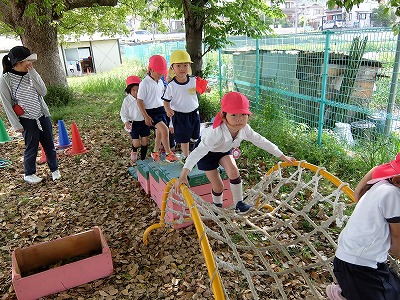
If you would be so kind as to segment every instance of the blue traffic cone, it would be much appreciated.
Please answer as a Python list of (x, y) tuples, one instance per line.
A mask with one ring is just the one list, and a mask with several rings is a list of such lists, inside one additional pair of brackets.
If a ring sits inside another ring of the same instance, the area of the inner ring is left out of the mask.
[(11, 141), (11, 140), (7, 132), (4, 124), (2, 120), (0, 118), (0, 143), (7, 142)]
[(59, 142), (56, 146), (56, 148), (66, 148), (71, 146), (72, 145), (71, 141), (70, 141), (66, 130), (65, 125), (63, 120), (58, 120), (58, 126), (59, 138)]

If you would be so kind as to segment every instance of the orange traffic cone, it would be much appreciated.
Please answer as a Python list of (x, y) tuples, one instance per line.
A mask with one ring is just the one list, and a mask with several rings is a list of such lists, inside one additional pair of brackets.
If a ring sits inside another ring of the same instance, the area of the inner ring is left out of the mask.
[(41, 164), (46, 163), (47, 160), (45, 152), (43, 147), (41, 143), (39, 143), (41, 150), (41, 156), (38, 160), (38, 162), (37, 160), (38, 164)]
[(88, 151), (83, 144), (77, 127), (76, 123), (72, 123), (71, 125), (72, 137), (72, 147), (64, 151), (66, 155), (70, 155), (81, 154), (85, 153)]

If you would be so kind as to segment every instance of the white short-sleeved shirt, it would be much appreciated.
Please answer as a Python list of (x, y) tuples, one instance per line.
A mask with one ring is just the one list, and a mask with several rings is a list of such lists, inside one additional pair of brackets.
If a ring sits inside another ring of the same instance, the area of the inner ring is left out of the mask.
[(124, 124), (128, 121), (142, 121), (145, 119), (140, 111), (137, 101), (136, 97), (135, 99), (131, 94), (128, 94), (124, 99), (121, 107), (120, 114), (121, 119)]
[(201, 131), (201, 140), (199, 144), (189, 155), (186, 160), (184, 167), (190, 170), (196, 165), (198, 161), (206, 155), (209, 151), (214, 152), (226, 152), (234, 148), (238, 148), (243, 140), (247, 140), (262, 149), (279, 158), (283, 153), (277, 146), (253, 130), (248, 124), (238, 132), (237, 138), (233, 139), (226, 124), (223, 122), (220, 126), (213, 128), (212, 126), (205, 128)]
[(166, 101), (170, 102), (170, 108), (175, 111), (184, 113), (188, 113), (193, 111), (197, 109), (199, 105), (198, 99), (196, 91), (196, 77), (191, 75), (187, 77), (187, 81), (184, 83), (179, 83), (175, 77), (169, 82), (162, 98), (165, 102)]
[(349, 220), (339, 236), (338, 243), (338, 248), (336, 252), (336, 257), (346, 262), (357, 265), (377, 268), (377, 264), (386, 261), (391, 244), (389, 223), (400, 223), (400, 189), (387, 181), (383, 180), (375, 184), (371, 188), (358, 202)]
[(151, 109), (161, 107), (163, 106), (163, 101), (161, 98), (165, 89), (163, 81), (161, 79), (157, 81), (153, 79), (148, 75), (140, 82), (139, 86), (137, 98), (143, 101), (145, 109)]

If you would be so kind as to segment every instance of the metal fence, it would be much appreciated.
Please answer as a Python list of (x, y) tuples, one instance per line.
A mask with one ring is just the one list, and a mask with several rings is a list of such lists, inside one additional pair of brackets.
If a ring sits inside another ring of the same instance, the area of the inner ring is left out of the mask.
[[(250, 99), (254, 112), (261, 112), (266, 105), (273, 105), (283, 112), (285, 117), (318, 129), (318, 141), (320, 145), (323, 129), (331, 129), (337, 132), (349, 143), (353, 143), (355, 139), (362, 139), (395, 133), (400, 129), (400, 118), (397, 102), (399, 93), (397, 85), (399, 72), (400, 38), (394, 35), (390, 28), (372, 28), (370, 29), (327, 31), (292, 35), (283, 35), (258, 39), (244, 38), (231, 38), (232, 44), (217, 52), (208, 54), (205, 58), (205, 65), (213, 64), (209, 76), (217, 81), (221, 94), (228, 90), (236, 90), (245, 94)], [(162, 54), (168, 59), (172, 50), (185, 48), (185, 41), (169, 43), (156, 43), (132, 47), (134, 50), (125, 47), (125, 55), (130, 56), (126, 51), (136, 51), (134, 57), (147, 59), (151, 55), (157, 53)]]

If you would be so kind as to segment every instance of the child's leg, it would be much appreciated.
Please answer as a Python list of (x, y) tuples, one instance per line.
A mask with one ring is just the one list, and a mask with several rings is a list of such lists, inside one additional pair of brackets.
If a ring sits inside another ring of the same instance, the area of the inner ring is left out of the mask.
[[(156, 129), (156, 141), (157, 139), (157, 134), (160, 135), (160, 139), (161, 143), (164, 147), (166, 154), (168, 154), (171, 152), (169, 140), (169, 132), (168, 128), (164, 122), (160, 122), (155, 125)], [(159, 147), (161, 145), (158, 145), (158, 149)]]
[(188, 156), (190, 151), (189, 150), (189, 143), (181, 143), (181, 148), (184, 156), (186, 157)]
[(232, 155), (226, 155), (220, 159), (220, 163), (221, 165), (224, 169), (227, 174), (229, 179), (230, 179), (230, 186), (234, 203), (235, 204), (239, 203), (238, 202), (243, 200), (243, 195), (242, 184), (239, 171), (235, 161)]
[(223, 194), (224, 186), (219, 172), (218, 169), (213, 169), (215, 170), (205, 171), (205, 173), (210, 182), (212, 186), (212, 195), (213, 203), (217, 205), (217, 206), (221, 206), (223, 202)]
[(136, 162), (137, 158), (137, 152), (139, 145), (140, 147), (140, 143), (139, 139), (132, 139), (132, 149), (130, 157), (133, 162)]
[(141, 137), (140, 141), (141, 145), (140, 159), (143, 160), (147, 157), (146, 156), (148, 148), (148, 136), (144, 137)]
[(243, 201), (243, 190), (242, 183), (239, 171), (235, 161), (231, 154), (226, 156), (222, 157), (219, 162), (225, 170), (230, 180), (230, 188), (232, 193), (232, 197), (234, 202), (236, 211), (239, 213), (246, 213), (250, 211), (251, 206), (247, 204)]
[(161, 142), (161, 138), (162, 136), (159, 130), (156, 127), (155, 132), (155, 140), (153, 152), (157, 152), (157, 154), (160, 150)]

